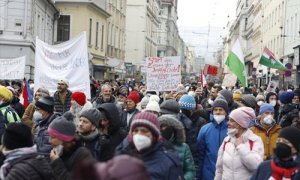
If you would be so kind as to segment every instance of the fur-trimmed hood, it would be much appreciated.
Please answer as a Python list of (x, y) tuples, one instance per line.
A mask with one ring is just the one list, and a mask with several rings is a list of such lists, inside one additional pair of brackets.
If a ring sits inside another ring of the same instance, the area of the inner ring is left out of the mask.
[(164, 125), (172, 127), (175, 129), (175, 142), (176, 144), (180, 144), (185, 142), (186, 136), (185, 138), (184, 128), (181, 122), (175, 117), (171, 115), (163, 115), (158, 118), (160, 122), (161, 125)]

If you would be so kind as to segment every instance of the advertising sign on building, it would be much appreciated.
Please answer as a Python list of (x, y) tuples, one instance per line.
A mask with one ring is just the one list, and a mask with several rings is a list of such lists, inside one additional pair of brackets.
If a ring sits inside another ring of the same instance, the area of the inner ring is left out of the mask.
[(79, 91), (84, 92), (88, 99), (90, 99), (90, 88), (88, 56), (86, 38), (86, 33), (82, 32), (81, 34), (74, 38), (66, 42), (60, 44), (54, 45), (49, 45), (38, 39), (36, 41), (35, 69), (35, 90), (41, 87), (44, 87), (48, 89), (51, 95), (53, 95), (57, 88), (57, 84), (58, 80), (63, 79), (67, 79), (70, 85), (69, 89), (74, 92), (75, 91)]
[(171, 91), (176, 90), (177, 86), (181, 83), (181, 73), (180, 56), (170, 56), (168, 57), (148, 57), (146, 60), (146, 66), (147, 91)]

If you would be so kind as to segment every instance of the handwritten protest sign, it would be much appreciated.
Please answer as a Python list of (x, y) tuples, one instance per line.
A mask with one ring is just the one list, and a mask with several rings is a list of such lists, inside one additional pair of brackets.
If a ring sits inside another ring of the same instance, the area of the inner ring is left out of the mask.
[(177, 86), (181, 83), (181, 74), (180, 57), (178, 56), (171, 56), (169, 57), (149, 57), (146, 59), (147, 85), (147, 90), (150, 91), (169, 91), (176, 90)]
[(0, 79), (5, 79), (9, 80), (18, 79), (23, 79), (24, 77), (25, 69), (26, 57), (24, 56), (22, 57), (20, 57), (12, 59), (0, 59)]
[(69, 89), (74, 92), (75, 91), (83, 91), (89, 100), (90, 98), (89, 70), (88, 59), (87, 47), (86, 38), (86, 33), (82, 32), (80, 35), (66, 42), (56, 45), (49, 45), (45, 43), (38, 39), (36, 41), (35, 71), (35, 91), (40, 87), (44, 87), (48, 89), (51, 95), (53, 95), (57, 88), (57, 81), (64, 78), (68, 80), (70, 85)]

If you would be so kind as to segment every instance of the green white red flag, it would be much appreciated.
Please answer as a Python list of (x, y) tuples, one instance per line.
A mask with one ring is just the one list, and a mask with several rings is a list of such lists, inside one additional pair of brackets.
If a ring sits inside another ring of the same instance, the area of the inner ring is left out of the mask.
[(271, 68), (283, 70), (288, 70), (288, 68), (283, 65), (280, 61), (276, 59), (274, 54), (267, 48), (265, 47), (263, 51), (262, 55), (260, 59), (259, 64), (261, 64)]

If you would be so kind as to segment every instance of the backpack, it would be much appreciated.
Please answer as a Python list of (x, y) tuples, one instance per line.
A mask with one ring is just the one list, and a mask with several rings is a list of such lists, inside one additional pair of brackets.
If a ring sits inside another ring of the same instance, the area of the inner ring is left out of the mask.
[[(10, 106), (9, 106), (4, 109), (0, 110), (0, 135), (1, 137), (8, 124), (13, 123), (21, 123), (20, 118), (15, 110)], [(8, 119), (8, 115), (12, 113), (13, 121), (10, 119)]]
[[(251, 140), (247, 141), (249, 142), (250, 150), (252, 151), (254, 143), (255, 142)], [(224, 144), (223, 149), (223, 153), (225, 151), (225, 147), (227, 143), (227, 141), (225, 141)]]

